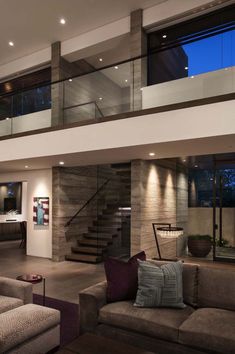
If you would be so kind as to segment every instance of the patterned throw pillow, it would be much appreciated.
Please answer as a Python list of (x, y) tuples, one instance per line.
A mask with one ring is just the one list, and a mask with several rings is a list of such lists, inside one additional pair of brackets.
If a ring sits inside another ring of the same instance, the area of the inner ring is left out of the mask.
[(134, 306), (141, 307), (165, 307), (184, 308), (185, 306), (183, 302), (183, 292), (182, 273), (183, 267), (182, 262), (173, 262), (163, 265), (160, 267), (146, 261), (142, 261), (138, 260), (139, 265), (138, 272), (138, 289), (136, 299)]

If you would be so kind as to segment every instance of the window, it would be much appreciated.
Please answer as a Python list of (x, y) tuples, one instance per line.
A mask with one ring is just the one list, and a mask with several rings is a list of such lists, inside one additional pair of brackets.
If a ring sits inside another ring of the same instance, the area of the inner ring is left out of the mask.
[(230, 67), (235, 66), (235, 7), (234, 5), (209, 14), (163, 30), (148, 34), (148, 84), (150, 85), (178, 79), (186, 77), (205, 73)]

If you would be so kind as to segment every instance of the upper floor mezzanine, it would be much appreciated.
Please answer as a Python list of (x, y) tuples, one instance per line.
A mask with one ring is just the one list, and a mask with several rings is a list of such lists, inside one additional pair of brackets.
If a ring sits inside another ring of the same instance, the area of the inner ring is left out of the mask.
[[(52, 45), (51, 67), (49, 68), (50, 78), (42, 83), (15, 91), (11, 89), (11, 83), (4, 83), (6, 89), (0, 98), (0, 135), (2, 139), (68, 128), (131, 117), (143, 116), (195, 106), (235, 99), (235, 23), (233, 6), (217, 11), (205, 16), (147, 33), (143, 33), (141, 23), (141, 12), (132, 18), (133, 36), (128, 43), (132, 58), (96, 69), (91, 59), (71, 62), (61, 56), (60, 42)], [(97, 60), (103, 59), (98, 55)]]

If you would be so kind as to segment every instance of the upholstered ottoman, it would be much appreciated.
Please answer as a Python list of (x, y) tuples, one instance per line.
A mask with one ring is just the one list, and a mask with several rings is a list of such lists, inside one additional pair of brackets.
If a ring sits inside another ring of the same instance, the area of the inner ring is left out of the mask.
[(28, 304), (0, 314), (0, 353), (35, 354), (43, 354), (60, 345), (60, 312), (50, 308), (32, 304)]

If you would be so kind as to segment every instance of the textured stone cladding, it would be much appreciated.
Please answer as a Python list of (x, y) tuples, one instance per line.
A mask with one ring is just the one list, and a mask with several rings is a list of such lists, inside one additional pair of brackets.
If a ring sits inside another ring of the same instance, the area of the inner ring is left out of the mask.
[(92, 214), (96, 214), (96, 205), (93, 203), (82, 212), (78, 219), (73, 222), (73, 226), (69, 230), (64, 226), (69, 219), (73, 216), (78, 209), (82, 207), (85, 203), (95, 192), (97, 188), (97, 166), (89, 166), (87, 167), (77, 167), (69, 168), (57, 167), (53, 168), (53, 204), (52, 208), (53, 234), (53, 259), (56, 261), (64, 260), (64, 256), (70, 253), (70, 250), (75, 241), (75, 236), (79, 233), (86, 232), (89, 224), (89, 220), (92, 221)]
[[(159, 222), (170, 223), (184, 228), (185, 234), (187, 234), (188, 204), (188, 181), (187, 172), (184, 167), (173, 161), (167, 160), (153, 160), (149, 161), (139, 160), (133, 160), (131, 168), (131, 204), (132, 208), (131, 213), (131, 254), (134, 254), (142, 250), (146, 251), (147, 257), (158, 257), (156, 245), (152, 227), (152, 222)], [(184, 251), (185, 243), (185, 237), (177, 239), (167, 239), (159, 238), (160, 248), (161, 246), (162, 257), (169, 258), (175, 257)]]
[(116, 197), (115, 192), (115, 182), (109, 183), (109, 190), (106, 189), (106, 196), (104, 201), (101, 194), (87, 205), (81, 212), (77, 218), (75, 218), (70, 227), (65, 227), (66, 222), (90, 199), (107, 179), (113, 178), (114, 173), (109, 165), (104, 165), (100, 166), (63, 167), (57, 167), (53, 168), (53, 178), (52, 187), (53, 193), (52, 216), (53, 228), (52, 232), (53, 244), (53, 260), (58, 261), (63, 261), (66, 254), (71, 254), (71, 246), (77, 246), (77, 240), (82, 237), (83, 233), (88, 233), (88, 227), (93, 225), (93, 221), (97, 220), (97, 216), (109, 201)]

